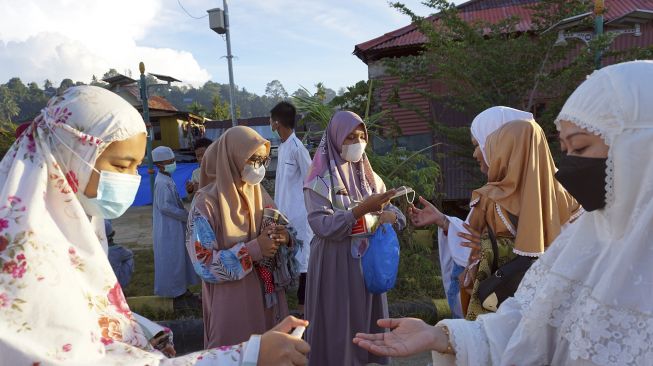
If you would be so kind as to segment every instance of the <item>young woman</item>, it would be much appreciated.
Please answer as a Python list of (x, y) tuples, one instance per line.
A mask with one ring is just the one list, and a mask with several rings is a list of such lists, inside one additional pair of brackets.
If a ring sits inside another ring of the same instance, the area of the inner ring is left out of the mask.
[[(464, 318), (464, 314), (461, 299), (461, 288), (459, 278), (468, 264), (471, 250), (468, 243), (470, 235), (465, 226), (469, 224), (469, 219), (474, 209), (472, 207), (466, 221), (453, 216), (448, 216), (439, 211), (436, 207), (420, 196), (419, 200), (424, 208), (411, 207), (408, 212), (414, 225), (420, 227), (434, 224), (438, 226), (438, 250), (442, 274), (442, 278), (446, 296), (454, 318)], [(488, 174), (488, 162), (485, 152), (486, 141), (490, 135), (507, 123), (515, 120), (532, 121), (534, 117), (531, 113), (503, 106), (495, 106), (485, 110), (475, 117), (470, 127), (472, 138), (472, 143), (475, 147), (473, 157), (478, 161), (480, 170), (484, 175)], [(466, 295), (465, 308), (467, 308), (469, 297)]]
[(375, 295), (367, 292), (362, 274), (360, 258), (367, 244), (366, 240), (351, 237), (352, 228), (357, 220), (367, 214), (379, 215), (380, 223), (394, 223), (397, 229), (403, 229), (406, 219), (399, 210), (388, 203), (395, 191), (387, 191), (383, 182), (374, 172), (364, 152), (368, 139), (367, 131), (361, 118), (354, 113), (342, 111), (333, 116), (315, 155), (305, 186), (305, 199), (309, 223), (315, 235), (311, 244), (306, 299), (306, 316), (312, 325), (308, 329), (307, 340), (313, 349), (309, 361), (312, 366), (329, 365), (363, 365), (369, 363), (387, 363), (387, 358), (376, 357), (352, 345), (347, 337), (361, 331), (381, 330), (375, 324), (376, 320), (385, 317), (388, 313), (386, 295)]
[(210, 348), (225, 344), (233, 344), (247, 340), (251, 334), (264, 332), (280, 322), (288, 313), (284, 287), (275, 285), (275, 278), (268, 272), (261, 272), (255, 268), (264, 257), (274, 257), (280, 246), (292, 245), (291, 238), (285, 226), (273, 226), (262, 228), (264, 207), (274, 205), (260, 185), (269, 161), (270, 144), (253, 129), (243, 126), (229, 128), (205, 153), (201, 168), (200, 189), (196, 194), (191, 208), (187, 244), (187, 249), (196, 270), (203, 280), (203, 299), (205, 346)]

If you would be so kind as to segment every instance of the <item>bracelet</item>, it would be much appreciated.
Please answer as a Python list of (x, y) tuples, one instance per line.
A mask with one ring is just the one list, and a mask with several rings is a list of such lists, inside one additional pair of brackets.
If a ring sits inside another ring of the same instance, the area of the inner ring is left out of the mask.
[(443, 325), (438, 325), (437, 327), (441, 328), (447, 337), (447, 347), (444, 353), (450, 354), (454, 354), (455, 353), (451, 344), (450, 338), (451, 339), (449, 330), (447, 326)]

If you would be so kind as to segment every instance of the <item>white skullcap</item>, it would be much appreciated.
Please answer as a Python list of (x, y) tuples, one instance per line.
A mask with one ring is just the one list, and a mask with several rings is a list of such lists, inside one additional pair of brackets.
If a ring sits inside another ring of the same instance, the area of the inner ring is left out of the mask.
[(175, 157), (174, 153), (172, 149), (166, 146), (160, 146), (152, 150), (152, 154), (153, 162), (159, 162), (174, 159)]

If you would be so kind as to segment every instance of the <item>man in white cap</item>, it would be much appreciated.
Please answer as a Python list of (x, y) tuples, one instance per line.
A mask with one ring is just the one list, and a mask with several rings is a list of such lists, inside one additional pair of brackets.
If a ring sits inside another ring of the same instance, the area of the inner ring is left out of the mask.
[(153, 162), (159, 170), (155, 180), (153, 199), (153, 244), (155, 271), (154, 292), (158, 296), (175, 298), (180, 297), (192, 296), (191, 292), (187, 290), (188, 286), (199, 282), (185, 247), (185, 231), (188, 212), (184, 207), (179, 195), (172, 175), (176, 169), (175, 156), (173, 151), (169, 147), (159, 146), (152, 151)]

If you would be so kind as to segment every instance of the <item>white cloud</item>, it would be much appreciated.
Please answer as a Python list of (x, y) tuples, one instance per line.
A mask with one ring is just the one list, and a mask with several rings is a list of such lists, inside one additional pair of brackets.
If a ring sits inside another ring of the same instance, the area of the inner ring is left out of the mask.
[(139, 61), (145, 62), (147, 70), (154, 70), (158, 73), (169, 74), (194, 85), (199, 85), (211, 78), (209, 72), (201, 67), (190, 52), (161, 48), (145, 47), (139, 44), (151, 29), (157, 25), (162, 9), (161, 0), (116, 0), (112, 1), (96, 0), (73, 1), (69, 0), (0, 0), (0, 81), (18, 75), (26, 81), (42, 82), (46, 77), (56, 83), (64, 78), (88, 82), (93, 74), (99, 77), (111, 67), (120, 71), (131, 69), (137, 75)]

